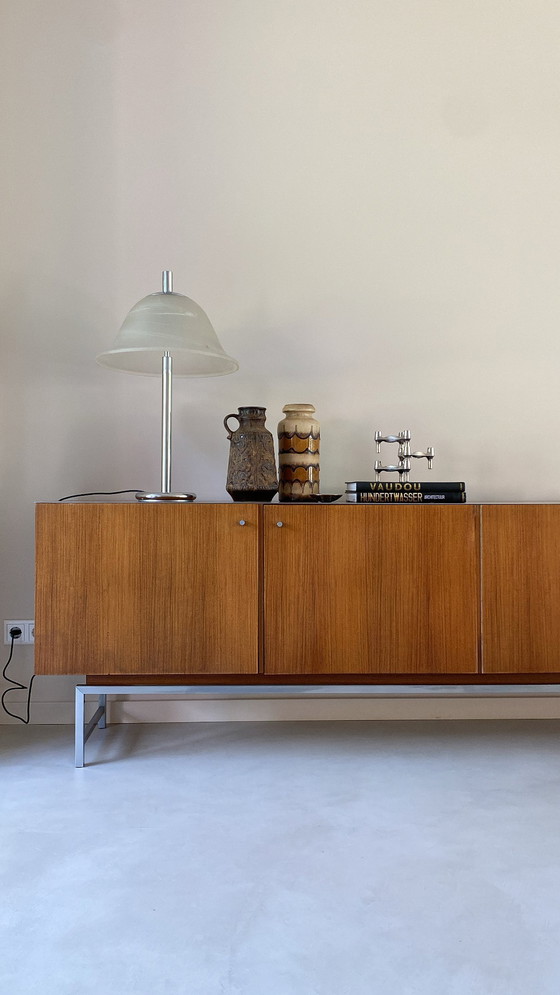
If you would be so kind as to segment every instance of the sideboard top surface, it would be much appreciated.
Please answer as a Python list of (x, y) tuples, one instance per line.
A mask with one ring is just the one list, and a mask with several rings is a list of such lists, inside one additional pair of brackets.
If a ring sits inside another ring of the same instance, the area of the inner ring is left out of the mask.
[(159, 507), (186, 507), (190, 508), (202, 505), (222, 505), (234, 507), (271, 507), (281, 510), (286, 508), (303, 507), (314, 507), (318, 509), (361, 508), (381, 508), (385, 510), (407, 507), (449, 509), (459, 508), (467, 506), (476, 507), (515, 506), (555, 506), (560, 505), (560, 501), (532, 500), (523, 501), (514, 499), (497, 501), (469, 501), (457, 503), (434, 503), (419, 505), (412, 505), (408, 503), (383, 504), (375, 504), (339, 501), (335, 502), (259, 502), (248, 501), (242, 502), (236, 502), (225, 500), (196, 500), (192, 502), (174, 502), (168, 501), (141, 502), (133, 498), (121, 500), (97, 500), (39, 501), (35, 502), (35, 506), (72, 506), (88, 504), (96, 505), (100, 504), (117, 505), (129, 504), (135, 506), (144, 508)]

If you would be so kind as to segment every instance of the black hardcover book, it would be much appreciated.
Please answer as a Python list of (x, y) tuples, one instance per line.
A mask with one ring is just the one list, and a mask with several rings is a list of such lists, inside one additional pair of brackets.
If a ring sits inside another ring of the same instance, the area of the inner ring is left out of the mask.
[(380, 480), (378, 481), (354, 481), (346, 482), (347, 492), (377, 492), (381, 493), (394, 492), (418, 492), (426, 494), (435, 493), (442, 493), (450, 491), (457, 492), (465, 492), (465, 482), (408, 481), (404, 482), (393, 480)]
[(386, 504), (421, 504), (466, 503), (466, 491), (452, 491), (448, 490), (440, 493), (426, 493), (418, 490), (412, 491), (407, 490), (397, 491), (377, 491), (362, 490), (358, 491), (346, 491), (346, 503)]

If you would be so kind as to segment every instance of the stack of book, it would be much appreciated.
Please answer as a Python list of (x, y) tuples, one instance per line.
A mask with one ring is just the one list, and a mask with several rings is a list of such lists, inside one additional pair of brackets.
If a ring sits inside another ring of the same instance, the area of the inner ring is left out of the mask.
[(353, 503), (388, 504), (423, 504), (464, 503), (466, 499), (465, 482), (413, 482), (384, 481), (354, 481), (346, 482), (346, 501)]

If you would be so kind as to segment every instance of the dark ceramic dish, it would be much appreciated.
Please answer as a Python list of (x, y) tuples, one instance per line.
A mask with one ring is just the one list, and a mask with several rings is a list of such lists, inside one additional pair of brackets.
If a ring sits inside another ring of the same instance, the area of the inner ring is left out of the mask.
[(338, 500), (342, 497), (342, 494), (317, 494), (315, 495), (311, 495), (299, 498), (293, 498), (289, 501), (284, 500), (281, 502), (286, 504), (291, 503), (295, 504), (298, 503), (332, 503)]

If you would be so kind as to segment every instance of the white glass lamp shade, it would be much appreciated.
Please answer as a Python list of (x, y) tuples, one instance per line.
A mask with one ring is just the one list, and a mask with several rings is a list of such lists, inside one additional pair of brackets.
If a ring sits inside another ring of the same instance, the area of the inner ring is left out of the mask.
[(163, 354), (169, 351), (173, 360), (173, 375), (181, 377), (207, 377), (224, 375), (235, 372), (239, 367), (238, 362), (225, 353), (207, 316), (200, 306), (186, 296), (172, 292), (158, 292), (147, 296), (134, 305), (126, 317), (116, 337), (113, 348), (99, 355), (96, 360), (102, 365), (130, 373), (161, 376)]

